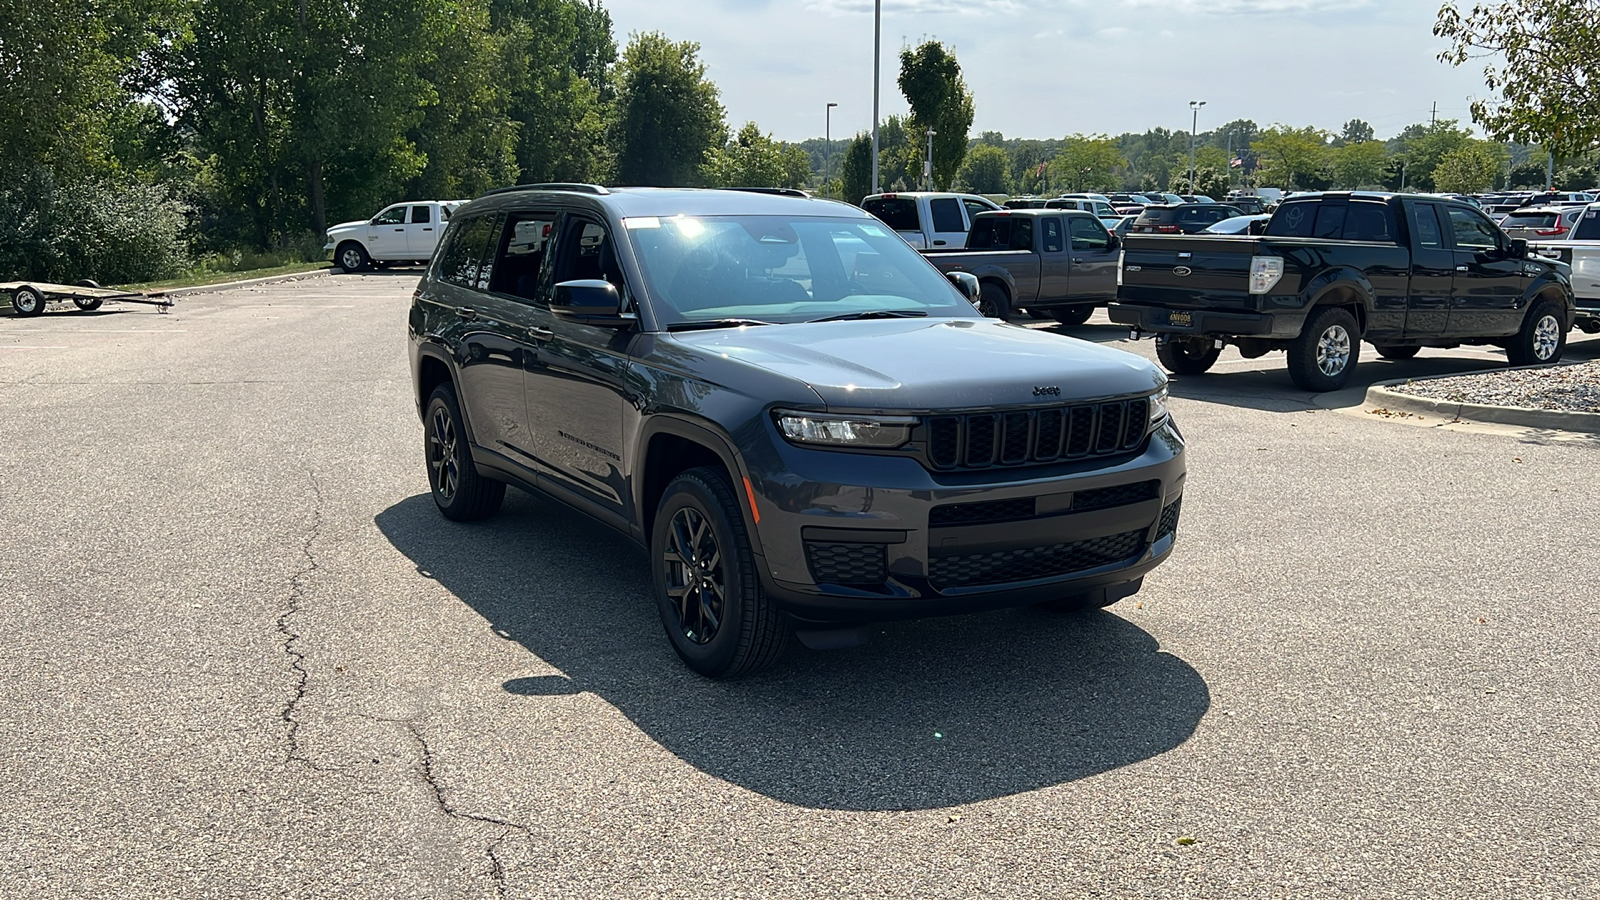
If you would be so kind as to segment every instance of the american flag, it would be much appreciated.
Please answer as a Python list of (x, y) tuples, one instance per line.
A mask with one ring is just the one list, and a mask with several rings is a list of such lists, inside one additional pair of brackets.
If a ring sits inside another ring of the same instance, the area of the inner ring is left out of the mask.
[(1244, 163), (1243, 157), (1235, 157), (1230, 160), (1229, 164), (1230, 168), (1242, 167)]

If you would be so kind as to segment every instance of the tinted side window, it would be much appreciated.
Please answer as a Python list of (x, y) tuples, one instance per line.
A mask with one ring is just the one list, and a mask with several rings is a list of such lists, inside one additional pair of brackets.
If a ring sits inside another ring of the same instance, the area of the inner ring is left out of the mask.
[(1011, 228), (1010, 230), (1011, 219), (1004, 216), (991, 216), (976, 220), (968, 237), (966, 248), (973, 249), (1003, 249), (1009, 247)]
[(1269, 222), (1266, 234), (1270, 236), (1295, 237), (1311, 237), (1312, 227), (1318, 209), (1321, 204), (1315, 201), (1296, 203), (1284, 203), (1274, 214)]
[(1576, 229), (1573, 234), (1573, 240), (1600, 240), (1600, 211), (1592, 210), (1585, 210), (1576, 225)]
[(1499, 229), (1482, 216), (1469, 210), (1453, 207), (1448, 210), (1457, 249), (1470, 250), (1492, 249), (1499, 246)]
[(1312, 237), (1322, 239), (1339, 239), (1343, 237), (1347, 207), (1342, 204), (1335, 204), (1323, 203), (1318, 209), (1313, 228)]
[(934, 231), (939, 233), (960, 232), (965, 231), (965, 224), (962, 218), (959, 201), (954, 198), (933, 199), (930, 203), (930, 212)]
[(556, 217), (554, 211), (528, 212), (518, 211), (510, 214), (497, 244), (498, 250), (490, 276), (490, 290), (532, 301), (537, 297), (546, 254)]
[(1419, 246), (1437, 249), (1442, 249), (1444, 245), (1442, 228), (1437, 213), (1437, 207), (1431, 204), (1416, 204), (1415, 211), (1417, 227), (1417, 238)]
[(1100, 250), (1109, 247), (1109, 234), (1099, 221), (1088, 217), (1071, 217), (1068, 221), (1072, 250)]
[(892, 229), (898, 231), (920, 231), (921, 227), (916, 202), (910, 198), (879, 198), (866, 201), (863, 206), (865, 211), (877, 217)]
[(1015, 220), (1012, 228), (1010, 248), (1014, 250), (1033, 250), (1033, 220), (1030, 216)]
[(1392, 215), (1387, 204), (1368, 202), (1354, 202), (1349, 205), (1345, 220), (1343, 236), (1345, 240), (1384, 242), (1394, 241), (1394, 229), (1392, 225)]
[(441, 254), (436, 274), (441, 280), (463, 287), (475, 287), (493, 229), (496, 217), (490, 215), (466, 218), (457, 221), (446, 246)]
[(576, 216), (569, 216), (564, 225), (555, 263), (554, 283), (576, 280), (603, 280), (611, 282), (622, 293), (626, 294), (625, 285), (610, 236), (606, 228), (597, 222)]
[(431, 222), (431, 207), (424, 205), (411, 206), (411, 218), (410, 220), (412, 224), (426, 224)]
[(962, 202), (966, 209), (969, 220), (975, 220), (977, 216), (980, 212), (989, 211), (990, 207), (971, 199), (963, 199)]
[(1041, 219), (1042, 235), (1042, 244), (1044, 252), (1061, 252), (1063, 246), (1060, 220), (1052, 217)]

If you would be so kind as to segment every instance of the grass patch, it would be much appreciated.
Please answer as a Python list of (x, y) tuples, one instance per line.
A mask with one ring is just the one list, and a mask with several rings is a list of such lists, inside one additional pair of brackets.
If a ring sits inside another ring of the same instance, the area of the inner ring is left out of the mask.
[(332, 264), (326, 261), (302, 262), (238, 271), (196, 271), (177, 278), (151, 282), (115, 286), (121, 289), (143, 291), (149, 291), (210, 285), (284, 275), (305, 273), (329, 269)]

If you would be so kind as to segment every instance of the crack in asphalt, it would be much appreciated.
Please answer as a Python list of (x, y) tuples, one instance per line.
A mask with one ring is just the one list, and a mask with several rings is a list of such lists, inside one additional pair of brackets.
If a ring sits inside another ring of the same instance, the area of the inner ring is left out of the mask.
[(405, 722), (421, 751), (421, 773), (432, 794), (438, 809), (451, 819), (489, 825), (500, 826), (499, 834), (485, 849), (491, 868), (489, 873), (495, 884), (497, 897), (507, 897), (506, 869), (499, 855), (500, 847), (513, 831), (521, 832), (526, 837), (530, 836), (528, 826), (498, 818), (460, 811), (453, 807), (437, 780), (435, 769), (435, 756), (419, 727), (413, 722)]
[(309, 677), (305, 664), (305, 654), (298, 648), (302, 637), (292, 626), (292, 620), (301, 612), (305, 596), (305, 581), (319, 570), (319, 562), (312, 547), (320, 537), (324, 523), (323, 514), (323, 495), (313, 472), (310, 477), (315, 499), (313, 524), (301, 547), (301, 551), (306, 563), (291, 576), (287, 608), (276, 618), (276, 628), (283, 639), (282, 648), (289, 661), (294, 681), (293, 692), (280, 711), (280, 717), (286, 728), (287, 746), (286, 761), (292, 763), (299, 763), (320, 771), (325, 771), (301, 751), (298, 735), (300, 724), (296, 716), (299, 705), (306, 695)]

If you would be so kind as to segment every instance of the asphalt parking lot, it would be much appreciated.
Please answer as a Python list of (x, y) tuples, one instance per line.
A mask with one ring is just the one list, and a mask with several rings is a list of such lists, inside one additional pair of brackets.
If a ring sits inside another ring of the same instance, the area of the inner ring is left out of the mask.
[[(884, 626), (867, 646), (829, 654), (795, 649), (776, 670), (741, 682), (708, 683), (682, 667), (659, 632), (642, 552), (600, 526), (516, 492), (489, 524), (449, 524), (431, 508), (405, 358), (405, 314), (416, 272), (331, 277), (185, 298), (170, 316), (130, 305), (0, 320), (0, 586), (1, 897), (569, 898), (1600, 897), (1600, 552), (1600, 437), (1397, 421), (1362, 410), (1359, 390), (1317, 398), (1292, 388), (1279, 353), (1249, 362), (1229, 351), (1211, 375), (1174, 382), (1174, 409), (1189, 444), (1189, 481), (1178, 551), (1136, 597), (1086, 618), (1030, 610)], [(1503, 353), (1429, 350), (1410, 363), (1380, 361), (1367, 346), (1357, 381), (1494, 368)], [(1070, 333), (1154, 355), (1100, 317)], [(1574, 334), (1569, 359), (1600, 358), (1600, 339)]]

